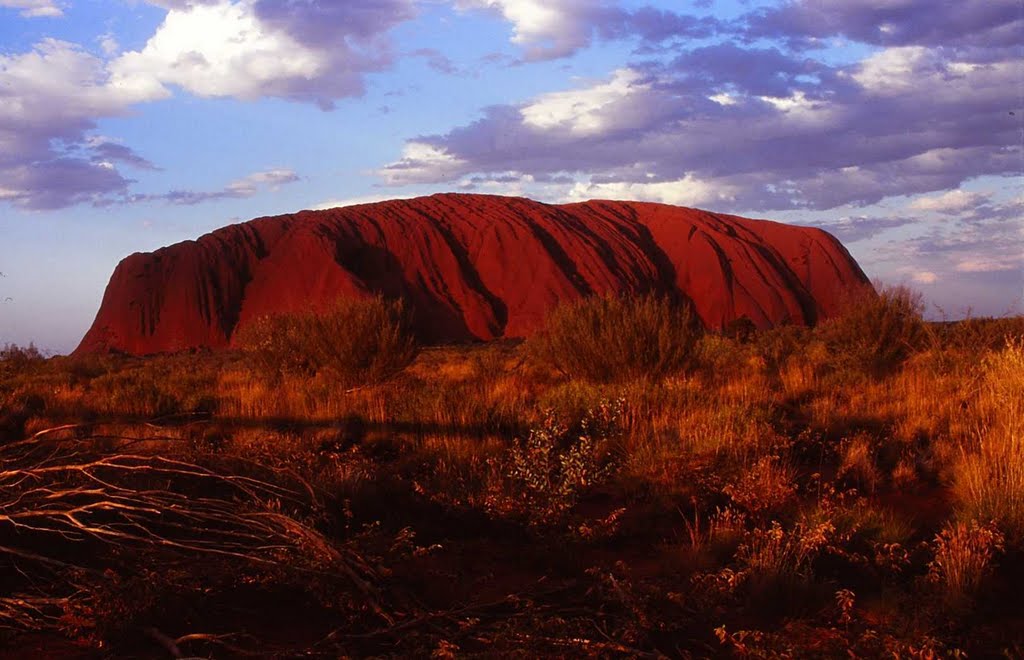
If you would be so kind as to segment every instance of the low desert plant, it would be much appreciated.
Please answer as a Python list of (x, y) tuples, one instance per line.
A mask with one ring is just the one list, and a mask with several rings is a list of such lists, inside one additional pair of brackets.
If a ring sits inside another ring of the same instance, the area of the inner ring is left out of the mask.
[(791, 503), (796, 494), (795, 479), (795, 470), (789, 462), (774, 456), (765, 456), (760, 459), (735, 482), (725, 486), (723, 490), (738, 506), (754, 516), (762, 516), (776, 513)]
[(874, 492), (881, 479), (876, 463), (875, 450), (871, 437), (862, 433), (849, 438), (843, 443), (841, 451), (841, 461), (838, 472), (839, 476), (867, 492)]
[(533, 356), (566, 375), (599, 382), (608, 382), (643, 378), (658, 379), (691, 366), (702, 334), (702, 325), (690, 306), (651, 296), (628, 297), (594, 296), (557, 307), (547, 319), (544, 328), (527, 343)]
[(828, 544), (835, 530), (831, 523), (824, 522), (811, 526), (799, 523), (790, 530), (786, 530), (774, 520), (768, 528), (759, 527), (748, 532), (743, 542), (736, 551), (736, 558), (743, 570), (748, 571), (754, 586), (770, 591), (775, 588), (792, 586), (810, 577), (813, 562)]
[(584, 492), (606, 481), (612, 474), (614, 463), (609, 457), (608, 445), (611, 435), (616, 433), (617, 420), (621, 415), (621, 402), (614, 402), (590, 411), (579, 425), (578, 433), (573, 433), (570, 427), (559, 422), (553, 413), (547, 413), (542, 423), (531, 429), (527, 438), (515, 442), (500, 462), (504, 472), (500, 485), (501, 491), (491, 498), (496, 510), (525, 509), (531, 516), (531, 523), (550, 522), (569, 510)]
[(882, 375), (896, 370), (912, 355), (923, 347), (928, 337), (925, 323), (922, 318), (923, 306), (920, 295), (903, 286), (882, 287), (878, 293), (866, 291), (850, 299), (840, 315), (819, 326), (819, 334), (825, 339), (837, 368), (875, 375)]
[(955, 522), (946, 527), (934, 540), (935, 557), (929, 566), (928, 579), (941, 587), (943, 598), (947, 605), (954, 607), (969, 605), (992, 572), (994, 557), (1003, 549), (1004, 537), (994, 524), (980, 525), (976, 523)]
[(325, 376), (346, 387), (383, 382), (399, 372), (411, 363), (417, 352), (416, 344), (406, 319), (402, 302), (377, 297), (368, 299), (340, 299), (324, 311), (274, 315), (261, 318), (243, 328), (235, 341), (258, 370), (275, 380), (285, 375)]

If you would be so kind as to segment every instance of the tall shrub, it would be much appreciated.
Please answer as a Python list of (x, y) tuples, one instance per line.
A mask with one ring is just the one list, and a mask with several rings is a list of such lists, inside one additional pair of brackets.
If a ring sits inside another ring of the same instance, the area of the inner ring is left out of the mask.
[(347, 387), (383, 382), (406, 367), (415, 357), (417, 349), (401, 300), (391, 301), (376, 297), (369, 299), (340, 299), (324, 311), (274, 315), (261, 318), (245, 327), (236, 340), (256, 369), (273, 378), (289, 375), (328, 377)]
[(654, 296), (623, 297), (595, 296), (557, 307), (549, 316), (542, 330), (529, 341), (529, 350), (535, 358), (567, 375), (600, 382), (608, 382), (641, 378), (659, 378), (685, 369), (692, 364), (702, 332), (701, 323), (691, 307)]
[(927, 330), (922, 317), (923, 305), (919, 294), (904, 286), (883, 287), (878, 293), (867, 291), (850, 299), (841, 314), (821, 325), (819, 331), (829, 347), (835, 365), (840, 369), (880, 375), (895, 371), (913, 354), (924, 346), (927, 339)]

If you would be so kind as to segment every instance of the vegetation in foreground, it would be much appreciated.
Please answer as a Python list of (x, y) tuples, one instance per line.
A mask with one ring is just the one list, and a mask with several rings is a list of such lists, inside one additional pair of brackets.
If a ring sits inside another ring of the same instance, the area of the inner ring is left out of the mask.
[[(892, 290), (852, 303), (846, 316), (812, 330), (796, 327), (699, 335), (684, 308), (652, 299), (592, 301), (559, 311), (544, 333), (529, 342), (415, 349), (395, 306), (380, 300), (334, 309), (325, 322), (303, 317), (268, 320), (234, 352), (181, 354), (140, 359), (114, 356), (46, 359), (31, 348), (0, 348), (0, 648), (43, 657), (545, 656), (550, 657), (983, 657), (1024, 655), (1024, 436), (1024, 318), (925, 324), (912, 294)], [(347, 333), (331, 344), (331, 327)]]

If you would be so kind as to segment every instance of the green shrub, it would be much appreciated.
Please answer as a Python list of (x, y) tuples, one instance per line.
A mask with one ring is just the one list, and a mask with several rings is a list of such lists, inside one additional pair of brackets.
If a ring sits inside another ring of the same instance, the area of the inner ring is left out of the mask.
[(323, 312), (309, 312), (262, 317), (244, 328), (235, 341), (255, 367), (273, 380), (286, 375), (311, 376), (319, 374), (347, 387), (383, 382), (399, 372), (411, 363), (417, 352), (416, 344), (406, 318), (402, 302), (375, 297), (371, 299), (340, 299)]
[(850, 299), (841, 314), (819, 326), (819, 332), (829, 347), (835, 365), (840, 371), (848, 370), (875, 375), (882, 375), (896, 370), (914, 353), (924, 347), (928, 337), (925, 323), (922, 318), (923, 306), (920, 295), (903, 286), (883, 287), (878, 293), (867, 291)]
[(673, 303), (665, 299), (650, 296), (630, 297), (603, 296), (585, 298), (576, 302), (559, 306), (549, 316), (543, 329), (528, 342), (528, 349), (535, 358), (569, 376), (600, 382), (608, 382), (646, 378), (657, 379), (692, 366), (703, 330), (700, 321), (690, 306)]

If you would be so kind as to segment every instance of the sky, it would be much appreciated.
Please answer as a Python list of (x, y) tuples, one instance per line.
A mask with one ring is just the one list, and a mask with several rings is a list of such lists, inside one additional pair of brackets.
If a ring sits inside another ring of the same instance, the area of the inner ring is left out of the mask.
[(1024, 314), (1024, 3), (1020, 0), (199, 0), (0, 0), (0, 343), (33, 344), (55, 354), (73, 350), (95, 316), (108, 278), (122, 257), (189, 239), (253, 217), (446, 191), (517, 195), (553, 203), (605, 198), (653, 201), (822, 227), (841, 239), (871, 279), (910, 286), (922, 294), (931, 318)]

